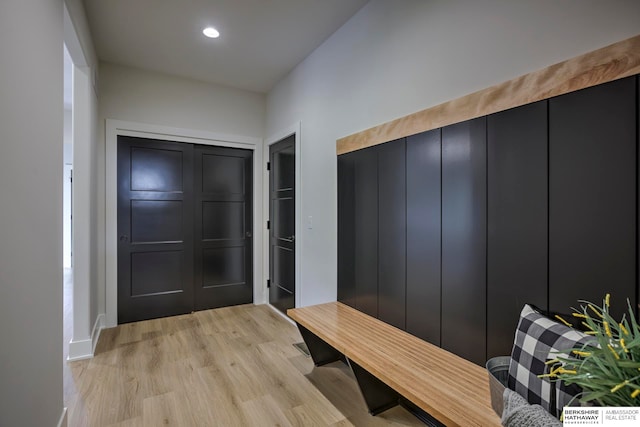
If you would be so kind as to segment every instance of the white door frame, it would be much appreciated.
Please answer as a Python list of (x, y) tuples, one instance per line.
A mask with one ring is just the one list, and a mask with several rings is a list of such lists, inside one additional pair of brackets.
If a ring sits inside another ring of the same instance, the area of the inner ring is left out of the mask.
[(75, 178), (72, 184), (72, 212), (74, 232), (72, 236), (73, 266), (73, 333), (69, 345), (68, 360), (75, 360), (91, 357), (97, 338), (96, 326), (100, 323), (99, 315), (92, 331), (90, 318), (91, 298), (90, 292), (91, 276), (91, 216), (92, 172), (91, 165), (92, 145), (95, 138), (91, 131), (91, 101), (94, 94), (93, 70), (91, 69), (65, 2), (63, 8), (64, 35), (63, 40), (73, 64), (72, 79), (73, 94), (72, 113), (72, 153)]
[[(270, 200), (269, 187), (269, 173), (267, 170), (267, 162), (269, 162), (269, 147), (274, 144), (292, 135), (295, 135), (295, 307), (301, 307), (301, 296), (303, 291), (303, 287), (300, 281), (301, 274), (300, 263), (304, 238), (302, 234), (301, 219), (301, 197), (302, 191), (301, 172), (300, 168), (301, 162), (301, 122), (297, 122), (275, 133), (268, 138), (265, 145), (264, 165), (262, 169), (264, 176), (263, 182), (264, 206), (263, 210), (265, 219), (269, 219), (269, 204)], [(269, 266), (269, 255), (270, 250), (269, 245), (269, 230), (263, 225), (264, 234), (263, 238), (264, 244), (264, 271), (265, 279), (262, 284), (265, 297), (265, 302), (269, 303), (269, 293), (266, 282), (266, 278), (269, 278), (270, 271)]]
[(117, 172), (117, 138), (121, 135), (205, 145), (248, 149), (253, 151), (253, 207), (253, 223), (254, 231), (253, 254), (253, 276), (254, 304), (264, 303), (264, 291), (262, 285), (264, 274), (262, 268), (263, 233), (256, 232), (263, 227), (264, 221), (262, 211), (259, 207), (263, 204), (262, 193), (258, 190), (262, 185), (263, 175), (260, 170), (263, 163), (263, 142), (261, 138), (222, 134), (198, 130), (170, 127), (118, 120), (106, 119), (106, 327), (113, 327), (117, 325)]

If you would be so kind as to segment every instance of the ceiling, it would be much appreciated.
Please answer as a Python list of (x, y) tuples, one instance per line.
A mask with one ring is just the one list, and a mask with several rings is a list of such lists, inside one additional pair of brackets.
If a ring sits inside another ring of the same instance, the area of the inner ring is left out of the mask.
[[(357, 12), (369, 0), (85, 0), (86, 11), (98, 57), (103, 61), (259, 92), (266, 93), (281, 79)], [(208, 25), (218, 29), (221, 35), (218, 39), (207, 39), (201, 32)]]

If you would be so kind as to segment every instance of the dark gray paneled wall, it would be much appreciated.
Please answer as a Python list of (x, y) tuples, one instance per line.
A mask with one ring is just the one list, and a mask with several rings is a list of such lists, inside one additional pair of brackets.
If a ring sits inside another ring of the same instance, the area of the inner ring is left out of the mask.
[(406, 209), (397, 209), (397, 206), (406, 206), (406, 147), (405, 139), (381, 145), (378, 149), (378, 222), (379, 241), (378, 245), (378, 318), (401, 329), (405, 329), (406, 286), (397, 286), (398, 281), (404, 282), (406, 275)]
[(355, 161), (358, 151), (340, 156), (337, 161), (338, 185), (338, 196), (337, 241), (337, 253), (338, 259), (348, 260), (350, 262), (338, 262), (338, 271), (339, 285), (337, 289), (337, 300), (356, 308), (355, 244)]
[(378, 176), (377, 149), (355, 152), (341, 157), (340, 169), (347, 173), (341, 177), (342, 188), (340, 199), (343, 202), (339, 225), (339, 229), (343, 231), (341, 242), (344, 246), (342, 250), (348, 251), (343, 259), (350, 259), (346, 266), (341, 266), (341, 272), (347, 275), (342, 281), (341, 292), (346, 297), (345, 301), (357, 309), (374, 317), (378, 317)]
[(441, 129), (431, 131), (408, 137), (406, 152), (407, 200), (412, 201), (406, 205), (407, 228), (406, 273), (406, 330), (411, 333), (429, 342), (440, 345), (441, 257)]
[(486, 163), (486, 118), (482, 117), (442, 128), (442, 222), (441, 341), (442, 347), (478, 364), (484, 364), (486, 353)]
[(607, 291), (614, 297), (612, 310), (616, 317), (627, 311), (625, 298), (630, 297), (630, 284), (635, 281), (636, 271), (636, 79), (631, 77), (551, 99), (549, 105), (549, 310), (566, 312), (569, 306), (577, 306), (577, 299), (599, 302)]
[(487, 152), (488, 206), (487, 287), (487, 329), (491, 332), (487, 336), (487, 357), (505, 354), (513, 344), (514, 332), (522, 306), (527, 302), (543, 309), (547, 307), (547, 260), (548, 198), (547, 101), (542, 101), (488, 116)]
[(598, 302), (609, 291), (614, 298), (614, 313), (619, 316), (628, 297), (635, 308), (637, 303), (639, 257), (637, 249), (638, 139), (640, 87), (636, 76), (446, 127), (338, 157), (338, 299), (481, 365), (491, 356), (510, 353), (519, 313), (524, 303), (531, 303), (542, 309), (568, 313), (582, 298)]

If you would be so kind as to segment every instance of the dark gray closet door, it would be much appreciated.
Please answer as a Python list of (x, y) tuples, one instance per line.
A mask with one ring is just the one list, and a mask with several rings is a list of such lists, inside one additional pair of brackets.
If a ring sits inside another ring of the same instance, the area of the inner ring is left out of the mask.
[(193, 145), (138, 138), (119, 136), (118, 141), (118, 306), (118, 323), (123, 323), (191, 312), (193, 308), (193, 192)]
[(486, 117), (482, 117), (442, 128), (442, 331), (441, 342), (443, 348), (480, 365), (485, 364), (486, 350)]
[(441, 248), (441, 129), (431, 131), (408, 137), (406, 152), (406, 207), (407, 228), (406, 235), (406, 331), (436, 345), (440, 346)]
[(616, 317), (626, 310), (626, 297), (634, 303), (636, 296), (636, 146), (637, 124), (636, 102), (637, 90), (634, 76), (554, 98), (549, 101), (549, 184), (550, 188), (549, 201), (549, 308), (553, 311), (566, 312), (578, 305), (578, 299), (584, 299), (599, 303), (608, 291), (614, 297), (612, 311)]
[(378, 231), (379, 235), (378, 256), (378, 318), (392, 325), (404, 330), (406, 322), (406, 196), (406, 151), (405, 139), (385, 143), (378, 147)]
[(510, 354), (521, 309), (525, 303), (533, 304), (542, 309), (547, 309), (547, 250), (548, 215), (547, 122), (547, 101), (542, 101), (488, 116), (488, 236), (487, 273), (487, 358)]
[(252, 151), (248, 150), (197, 145), (195, 151), (195, 309), (200, 310), (253, 302), (253, 189), (253, 164)]

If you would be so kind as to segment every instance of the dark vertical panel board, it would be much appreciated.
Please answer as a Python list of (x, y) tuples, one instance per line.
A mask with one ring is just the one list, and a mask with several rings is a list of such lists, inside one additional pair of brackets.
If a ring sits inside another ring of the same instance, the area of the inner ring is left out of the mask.
[(636, 291), (636, 140), (637, 124), (636, 102), (637, 90), (634, 76), (554, 98), (549, 101), (549, 294), (549, 308), (553, 311), (566, 312), (577, 306), (579, 298), (599, 303), (607, 292), (612, 294), (612, 314), (618, 318), (624, 310), (627, 298), (634, 302)]
[(482, 117), (442, 128), (442, 309), (441, 342), (443, 348), (480, 365), (485, 364), (486, 350), (486, 132), (486, 117)]
[(355, 207), (354, 203), (355, 197), (355, 179), (354, 174), (355, 164), (352, 153), (342, 155), (337, 157), (338, 183), (338, 233), (337, 237), (338, 245), (338, 279), (337, 297), (339, 301), (351, 306), (355, 308), (356, 302), (355, 273)]
[(405, 330), (406, 294), (406, 147), (405, 138), (378, 146), (378, 211), (379, 221), (378, 230), (379, 234), (378, 257), (378, 317), (382, 320), (401, 329)]
[(354, 239), (355, 243), (354, 256), (354, 269), (356, 296), (356, 308), (361, 311), (374, 317), (378, 317), (378, 177), (377, 146), (354, 153), (355, 166), (354, 171), (354, 210), (355, 214), (354, 227)]
[(406, 282), (406, 330), (413, 335), (439, 346), (440, 345), (441, 251), (441, 129), (431, 131), (408, 137), (406, 152), (407, 199)]
[(545, 100), (488, 116), (487, 121), (487, 175), (488, 231), (487, 254), (487, 358), (510, 354), (521, 309), (525, 303), (533, 304), (542, 309), (547, 310), (547, 250), (548, 216), (547, 121), (547, 101)]

